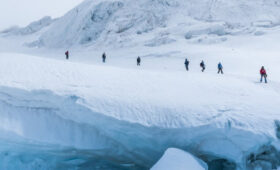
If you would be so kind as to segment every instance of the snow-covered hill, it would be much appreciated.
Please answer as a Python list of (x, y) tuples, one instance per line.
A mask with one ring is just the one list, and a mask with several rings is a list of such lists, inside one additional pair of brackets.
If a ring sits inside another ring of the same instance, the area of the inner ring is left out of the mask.
[(227, 41), (226, 35), (254, 34), (259, 35), (264, 34), (263, 29), (268, 27), (272, 27), (280, 24), (280, 2), (277, 0), (237, 0), (233, 1), (223, 0), (205, 0), (201, 1), (193, 0), (141, 0), (137, 1), (131, 0), (85, 0), (84, 2), (70, 11), (64, 16), (60, 18), (45, 32), (38, 39), (34, 39), (29, 45), (35, 47), (50, 47), (54, 48), (63, 47), (72, 47), (77, 45), (101, 47), (102, 46), (112, 47), (143, 46), (158, 46), (173, 43), (177, 41), (202, 42), (211, 43)]
[(31, 23), (27, 26), (23, 28), (20, 28), (16, 26), (14, 27), (9, 28), (5, 30), (1, 31), (1, 33), (7, 35), (5, 36), (14, 35), (22, 35), (20, 36), (28, 35), (36, 33), (46, 27), (52, 24), (55, 20), (54, 20), (50, 17), (45, 17), (37, 21)]

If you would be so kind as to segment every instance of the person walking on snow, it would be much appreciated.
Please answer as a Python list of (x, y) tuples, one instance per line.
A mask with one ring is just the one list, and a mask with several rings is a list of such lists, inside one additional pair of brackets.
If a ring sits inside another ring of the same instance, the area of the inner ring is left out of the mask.
[(220, 61), (218, 64), (218, 75), (219, 73), (223, 74), (223, 67)]
[(188, 59), (186, 57), (185, 62), (185, 64), (184, 62), (187, 72), (189, 69), (189, 63), (190, 63)]
[(261, 83), (263, 80), (264, 77), (265, 83), (267, 83), (267, 74), (265, 69), (263, 65), (260, 71), (261, 78), (260, 81)]
[(202, 72), (204, 72), (205, 68), (205, 64), (203, 60), (202, 61), (200, 64), (201, 69), (202, 67)]
[(69, 58), (69, 51), (66, 51), (65, 54), (67, 61)]
[(141, 63), (141, 59), (139, 55), (137, 58), (137, 66), (140, 66)]
[(103, 63), (107, 62), (106, 61), (106, 56), (105, 51), (102, 56)]

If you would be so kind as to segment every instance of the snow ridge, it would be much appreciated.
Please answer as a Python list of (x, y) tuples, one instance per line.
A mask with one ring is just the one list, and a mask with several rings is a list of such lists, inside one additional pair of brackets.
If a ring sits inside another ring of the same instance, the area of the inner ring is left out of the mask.
[[(228, 32), (233, 35), (237, 32), (246, 33), (246, 28), (250, 28), (254, 33), (253, 27), (272, 27), (280, 24), (280, 15), (279, 10), (280, 8), (279, 1), (275, 0), (242, 0), (234, 1), (222, 0), (218, 1), (214, 0), (205, 0), (201, 1), (191, 0), (173, 0), (169, 1), (163, 0), (142, 0), (138, 1), (128, 0), (117, 0), (97, 1), (87, 0), (56, 21), (48, 31), (41, 36), (37, 41), (33, 42), (33, 46), (60, 47), (66, 47), (78, 45), (90, 45), (125, 46), (146, 45), (152, 39), (147, 39), (144, 35), (149, 34), (149, 37), (154, 37), (159, 39), (158, 33), (166, 32), (170, 35), (166, 38), (171, 40), (174, 35), (176, 40), (187, 38), (188, 40), (193, 36), (190, 29), (194, 29), (201, 26), (207, 27), (215, 24), (222, 25), (217, 31), (209, 29), (198, 31), (205, 35), (212, 34), (221, 36)], [(175, 42), (173, 41), (164, 41), (163, 44)], [(156, 44), (148, 46), (158, 46), (161, 44)], [(197, 35), (197, 31), (193, 30), (195, 35)]]
[(52, 24), (55, 20), (50, 17), (46, 16), (48, 17), (43, 17), (43, 18), (37, 21), (33, 22), (27, 26), (23, 28), (20, 28), (16, 26), (14, 27), (12, 27), (1, 32), (1, 33), (7, 35), (5, 36), (18, 35), (28, 35), (33, 34), (38, 32), (44, 28)]

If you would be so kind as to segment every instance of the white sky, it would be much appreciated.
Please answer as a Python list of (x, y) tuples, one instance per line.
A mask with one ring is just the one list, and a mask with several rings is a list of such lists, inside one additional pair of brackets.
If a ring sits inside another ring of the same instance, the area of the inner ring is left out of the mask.
[(0, 30), (7, 28), (11, 26), (16, 25), (23, 26), (28, 24), (33, 21), (37, 20), (45, 16), (57, 17), (61, 16), (74, 7), (83, 1), (84, 0), (0, 0)]

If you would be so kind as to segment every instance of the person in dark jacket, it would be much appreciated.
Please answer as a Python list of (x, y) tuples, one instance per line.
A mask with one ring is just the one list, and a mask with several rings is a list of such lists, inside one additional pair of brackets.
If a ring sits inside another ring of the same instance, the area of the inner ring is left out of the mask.
[(220, 61), (218, 64), (218, 75), (219, 73), (223, 74), (223, 67)]
[(105, 51), (102, 56), (103, 63), (107, 62), (106, 61), (106, 56)]
[(69, 58), (69, 51), (66, 51), (65, 54), (67, 61)]
[(186, 57), (185, 62), (185, 64), (184, 62), (186, 70), (188, 71), (189, 69), (189, 63), (190, 63), (188, 59)]
[(202, 72), (204, 72), (206, 67), (204, 62), (203, 59), (201, 63), (200, 64), (201, 69), (202, 67)]
[(140, 66), (141, 64), (141, 59), (139, 55), (137, 58), (137, 66)]
[(265, 69), (263, 65), (260, 71), (261, 78), (260, 81), (261, 83), (263, 80), (264, 77), (265, 83), (267, 83), (267, 74)]

